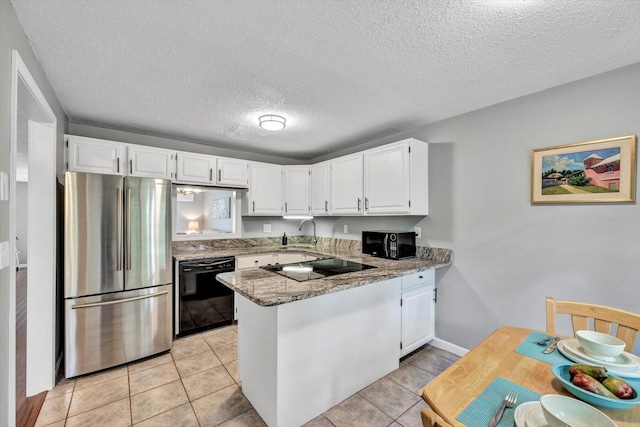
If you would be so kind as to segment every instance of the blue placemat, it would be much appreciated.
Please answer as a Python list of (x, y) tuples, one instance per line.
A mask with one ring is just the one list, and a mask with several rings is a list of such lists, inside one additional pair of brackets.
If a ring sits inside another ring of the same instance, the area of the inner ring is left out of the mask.
[(538, 401), (540, 398), (540, 394), (500, 377), (498, 377), (473, 401), (455, 418), (469, 427), (481, 426), (486, 427), (495, 413), (500, 407), (504, 398), (511, 390), (515, 390), (518, 394), (517, 402), (515, 407), (511, 409), (505, 409), (503, 417), (497, 427), (510, 427), (514, 426), (514, 409), (521, 404), (530, 401)]
[(553, 352), (548, 354), (543, 353), (550, 343), (549, 341), (544, 347), (535, 343), (550, 334), (534, 331), (513, 351), (529, 357), (548, 363), (552, 365), (556, 364), (573, 363), (572, 361), (560, 353), (557, 349)]

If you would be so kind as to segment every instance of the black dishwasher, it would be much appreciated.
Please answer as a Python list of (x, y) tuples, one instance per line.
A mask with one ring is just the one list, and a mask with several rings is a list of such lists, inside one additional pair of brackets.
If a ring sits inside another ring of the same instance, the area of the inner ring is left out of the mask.
[(226, 257), (224, 258), (211, 258), (179, 262), (179, 329), (176, 336), (183, 336), (223, 326), (232, 324), (234, 307), (234, 292), (216, 279), (217, 274), (225, 272), (231, 272), (235, 270), (235, 257)]

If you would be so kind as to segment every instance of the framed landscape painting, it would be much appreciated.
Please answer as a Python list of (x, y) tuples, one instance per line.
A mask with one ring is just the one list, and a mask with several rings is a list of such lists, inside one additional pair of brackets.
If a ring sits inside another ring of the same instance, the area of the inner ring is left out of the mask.
[(532, 172), (531, 203), (593, 203), (616, 202), (633, 202), (635, 198), (636, 162), (636, 135), (544, 148), (531, 150)]

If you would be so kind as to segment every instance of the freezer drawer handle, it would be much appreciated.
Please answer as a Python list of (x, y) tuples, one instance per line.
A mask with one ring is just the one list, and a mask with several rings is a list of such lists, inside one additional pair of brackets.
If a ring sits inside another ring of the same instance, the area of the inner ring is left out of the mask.
[(164, 291), (156, 293), (150, 294), (125, 299), (101, 302), (74, 305), (70, 308), (77, 309), (95, 307), (111, 305), (125, 303), (138, 300), (161, 296), (166, 294), (170, 291)]
[(126, 241), (127, 254), (126, 263), (126, 270), (131, 270), (131, 209), (131, 190), (129, 187), (126, 192), (127, 197), (126, 204), (126, 231), (125, 229)]

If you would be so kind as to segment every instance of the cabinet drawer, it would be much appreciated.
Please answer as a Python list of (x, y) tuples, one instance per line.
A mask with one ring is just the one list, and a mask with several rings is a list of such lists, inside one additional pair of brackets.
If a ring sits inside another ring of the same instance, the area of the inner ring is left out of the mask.
[(236, 257), (236, 270), (240, 270), (250, 268), (254, 268), (267, 265), (273, 263), (273, 254), (265, 254), (261, 255), (240, 256)]
[(430, 269), (403, 276), (402, 277), (402, 290), (410, 289), (415, 287), (422, 286), (434, 283), (435, 279), (435, 269)]

